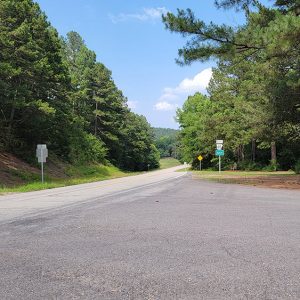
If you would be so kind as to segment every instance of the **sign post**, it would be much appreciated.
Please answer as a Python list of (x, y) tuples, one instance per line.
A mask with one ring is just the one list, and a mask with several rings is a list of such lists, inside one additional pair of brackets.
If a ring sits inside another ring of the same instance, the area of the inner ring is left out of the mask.
[(187, 164), (188, 163), (184, 162), (185, 170), (187, 173)]
[(215, 152), (215, 155), (218, 156), (219, 156), (219, 173), (221, 173), (221, 156), (224, 156), (223, 141), (224, 140), (216, 140), (216, 148), (217, 148)]
[(46, 161), (47, 156), (48, 158), (48, 152), (47, 145), (43, 144), (39, 144), (38, 146), (37, 144), (36, 155), (38, 159), (38, 162), (41, 163), (41, 175), (42, 183), (44, 183), (44, 164)]
[(203, 158), (202, 155), (199, 155), (198, 157), (199, 163), (199, 168), (201, 172), (202, 166), (202, 162)]

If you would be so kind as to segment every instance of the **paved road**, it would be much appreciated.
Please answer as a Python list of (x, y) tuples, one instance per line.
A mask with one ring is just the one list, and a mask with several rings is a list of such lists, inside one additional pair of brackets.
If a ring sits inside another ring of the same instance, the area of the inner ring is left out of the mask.
[(185, 172), (175, 172), (184, 169), (183, 165), (172, 168), (145, 173), (136, 176), (120, 178), (98, 182), (84, 184), (41, 191), (9, 195), (7, 196), (0, 196), (0, 222), (16, 219), (25, 215), (31, 215), (47, 211), (50, 209), (59, 209), (63, 207), (75, 205), (84, 202), (92, 201), (96, 198), (115, 195), (114, 201), (119, 201), (117, 195), (121, 194), (125, 191), (128, 192), (158, 183), (163, 184), (167, 181), (184, 176)]
[[(45, 208), (25, 209), (18, 204), (19, 210), (6, 208), (7, 219), (2, 216), (0, 228), (0, 299), (300, 299), (300, 192), (286, 191), (210, 183), (193, 179), (184, 173), (174, 173), (169, 170), (164, 176), (159, 172), (138, 177), (141, 187), (132, 187), (137, 180), (132, 177), (124, 179), (132, 182), (121, 191), (114, 190), (101, 195), (96, 183), (95, 188), (98, 192), (83, 199), (69, 200), (80, 193), (89, 194), (87, 186), (67, 188), (68, 195), (51, 191), (48, 196), (40, 192), (31, 194), (31, 202), (24, 196), (26, 205), (34, 205), (37, 200), (48, 202), (51, 198), (58, 205)], [(164, 181), (139, 180), (151, 175), (157, 179), (162, 176)], [(13, 203), (21, 202), (18, 197), (9, 199)], [(0, 202), (7, 203), (7, 198), (0, 198)]]

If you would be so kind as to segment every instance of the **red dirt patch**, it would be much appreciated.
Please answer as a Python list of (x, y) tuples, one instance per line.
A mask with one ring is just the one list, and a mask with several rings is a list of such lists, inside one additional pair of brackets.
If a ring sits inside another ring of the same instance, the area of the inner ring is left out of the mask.
[[(26, 179), (22, 178), (19, 174), (27, 174), (40, 175), (40, 169), (32, 166), (13, 155), (5, 152), (0, 152), (0, 186), (6, 186), (8, 187), (20, 185), (26, 183)], [(55, 161), (50, 159), (45, 165), (45, 174), (50, 177), (57, 178), (65, 178), (67, 177), (65, 173), (66, 166), (63, 162)]]
[(39, 173), (39, 170), (33, 167), (11, 154), (7, 153), (0, 153), (0, 185), (10, 186), (14, 185), (18, 185), (23, 183), (26, 181), (21, 178), (17, 176), (16, 175), (17, 172), (24, 172), (28, 173), (37, 174)]
[(235, 176), (231, 178), (218, 178), (217, 180), (220, 182), (230, 183), (241, 184), (256, 186), (261, 187), (273, 188), (282, 189), (291, 189), (296, 190), (300, 189), (300, 175), (289, 175), (285, 176), (279, 175), (274, 175), (270, 176), (266, 176), (248, 177), (237, 177)]

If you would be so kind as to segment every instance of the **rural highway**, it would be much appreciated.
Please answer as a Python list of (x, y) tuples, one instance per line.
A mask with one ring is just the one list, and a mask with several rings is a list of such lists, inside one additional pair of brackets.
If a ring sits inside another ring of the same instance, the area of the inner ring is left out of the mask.
[(237, 185), (214, 183), (194, 179), (191, 174), (184, 172), (175, 172), (179, 167), (134, 176), (75, 186), (22, 194), (0, 196), (0, 299), (287, 299), (300, 299), (300, 191), (267, 189)]

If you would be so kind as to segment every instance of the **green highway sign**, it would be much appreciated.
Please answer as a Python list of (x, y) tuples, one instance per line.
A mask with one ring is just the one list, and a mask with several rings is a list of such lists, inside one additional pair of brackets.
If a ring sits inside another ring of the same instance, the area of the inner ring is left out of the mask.
[(224, 150), (215, 150), (215, 155), (218, 156), (224, 156)]

